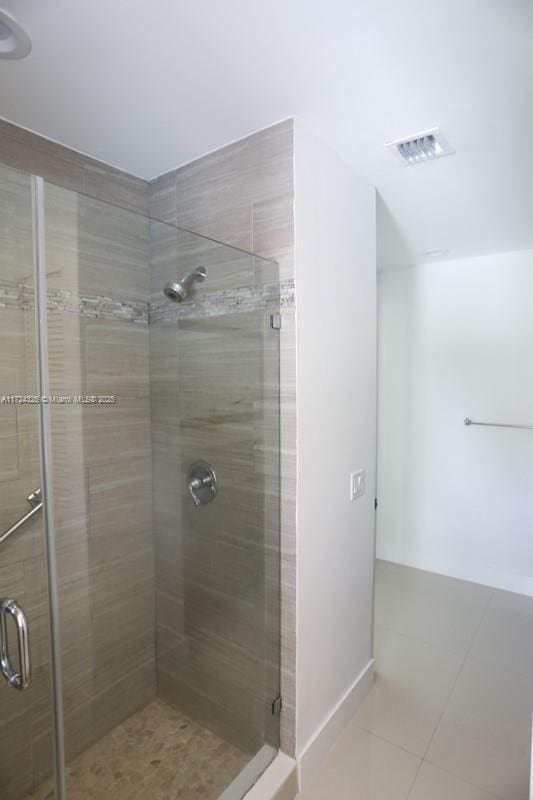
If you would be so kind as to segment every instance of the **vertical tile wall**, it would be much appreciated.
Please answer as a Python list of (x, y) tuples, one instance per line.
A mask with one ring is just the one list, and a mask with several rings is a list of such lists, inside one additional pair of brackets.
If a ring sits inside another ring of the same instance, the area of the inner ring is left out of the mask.
[[(295, 558), (295, 445), (296, 441), (295, 398), (294, 288), (293, 279), (293, 121), (286, 121), (204, 157), (152, 182), (150, 186), (149, 208), (151, 216), (275, 260), (279, 263), (282, 307), (281, 352), (281, 476), (282, 626), (282, 691), (284, 707), (282, 714), (282, 750), (294, 754), (294, 732)], [(154, 497), (156, 549), (165, 541), (164, 533), (158, 529), (157, 516), (160, 502), (163, 514), (173, 513), (168, 504)], [(164, 472), (164, 460), (155, 450), (154, 469), (157, 474)], [(161, 383), (153, 393), (164, 404), (165, 386)], [(154, 448), (161, 436), (154, 426)], [(165, 593), (158, 577), (157, 594)], [(171, 569), (168, 581), (177, 580)], [(174, 505), (176, 520), (182, 515)], [(153, 421), (157, 421), (159, 411), (155, 408)], [(179, 447), (179, 431), (173, 431)], [(167, 570), (170, 562), (166, 561), (162, 568)]]
[(151, 511), (151, 461), (148, 328), (148, 251), (149, 223), (146, 217), (46, 183), (45, 188), (49, 373), (52, 396), (115, 396), (116, 404), (58, 404), (52, 406), (53, 475), (62, 649), (62, 666), (67, 758), (80, 752), (155, 696), (155, 624), (153, 542)]
[(0, 164), (32, 174), (38, 175), (55, 184), (125, 208), (142, 213), (148, 213), (148, 183), (143, 180), (37, 135), (4, 120), (0, 119)]
[[(158, 618), (158, 679), (160, 695), (251, 753), (259, 749), (266, 740), (278, 747), (278, 737), (272, 717), (272, 703), (279, 693), (279, 356), (279, 331), (270, 327), (270, 314), (279, 311), (279, 285), (277, 264), (153, 221), (152, 226), (151, 381), (154, 470), (154, 521)], [(187, 467), (199, 459), (212, 463), (218, 476), (219, 492), (214, 503), (196, 508), (187, 491)], [(207, 270), (207, 279), (186, 303), (175, 305), (162, 296), (165, 283), (202, 264)]]

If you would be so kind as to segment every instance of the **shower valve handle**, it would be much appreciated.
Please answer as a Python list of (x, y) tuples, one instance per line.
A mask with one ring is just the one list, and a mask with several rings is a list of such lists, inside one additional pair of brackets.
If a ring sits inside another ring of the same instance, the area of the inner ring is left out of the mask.
[(203, 479), (199, 478), (194, 478), (188, 482), (188, 489), (191, 496), (196, 506), (202, 505), (202, 501), (196, 492), (204, 486), (212, 486), (211, 478), (209, 476)]
[(204, 461), (196, 461), (189, 467), (187, 475), (187, 483), (188, 491), (195, 505), (198, 506), (211, 502), (216, 496), (218, 492), (218, 483), (215, 471), (209, 463)]

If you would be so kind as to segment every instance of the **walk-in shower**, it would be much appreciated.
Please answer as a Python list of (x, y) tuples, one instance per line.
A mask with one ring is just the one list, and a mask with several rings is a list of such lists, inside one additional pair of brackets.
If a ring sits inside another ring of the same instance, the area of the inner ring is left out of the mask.
[(194, 283), (206, 281), (207, 273), (206, 268), (201, 266), (196, 268), (186, 276), (180, 280), (168, 281), (164, 288), (164, 293), (167, 298), (174, 302), (181, 302), (188, 297), (190, 290)]
[[(277, 264), (14, 170), (0, 167), (0, 578), (1, 654), (6, 680), (0, 679), (0, 797), (4, 800), (141, 800), (240, 798), (277, 752), (279, 733), (279, 331), (272, 321), (280, 313)], [(161, 288), (171, 286), (179, 302), (208, 275), (209, 292), (194, 291), (194, 303), (169, 304)], [(28, 626), (20, 664), (16, 638), (22, 646), (21, 613)]]

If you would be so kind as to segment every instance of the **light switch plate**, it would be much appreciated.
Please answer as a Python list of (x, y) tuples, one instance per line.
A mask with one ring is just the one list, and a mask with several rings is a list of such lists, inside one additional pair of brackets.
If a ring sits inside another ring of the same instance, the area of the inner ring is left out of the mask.
[(352, 501), (357, 499), (365, 494), (365, 470), (361, 470), (351, 473), (350, 478), (350, 498)]

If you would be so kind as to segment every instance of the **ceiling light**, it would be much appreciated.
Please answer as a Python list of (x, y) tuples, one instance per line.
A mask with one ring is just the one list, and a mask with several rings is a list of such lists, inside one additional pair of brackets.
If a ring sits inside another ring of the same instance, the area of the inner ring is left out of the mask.
[(18, 59), (26, 57), (31, 52), (31, 41), (29, 36), (20, 26), (15, 19), (4, 10), (0, 10), (0, 58), (7, 59)]
[(392, 142), (385, 144), (405, 165), (412, 165), (435, 159), (455, 152), (445, 139), (438, 127)]

